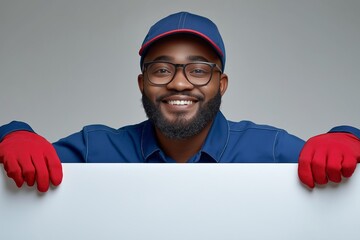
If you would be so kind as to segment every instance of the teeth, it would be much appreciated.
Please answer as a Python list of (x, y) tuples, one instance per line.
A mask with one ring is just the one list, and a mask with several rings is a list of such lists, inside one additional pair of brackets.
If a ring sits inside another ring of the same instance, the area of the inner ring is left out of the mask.
[(193, 104), (193, 101), (187, 100), (172, 100), (167, 102), (170, 104), (173, 105), (188, 105)]

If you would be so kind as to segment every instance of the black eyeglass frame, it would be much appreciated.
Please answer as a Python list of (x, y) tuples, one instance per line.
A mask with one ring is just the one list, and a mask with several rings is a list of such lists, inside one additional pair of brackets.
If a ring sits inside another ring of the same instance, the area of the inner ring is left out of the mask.
[[(147, 62), (143, 63), (143, 67), (142, 69), (143, 75), (146, 75), (147, 79), (152, 85), (157, 86), (165, 86), (169, 84), (169, 83), (173, 81), (177, 73), (178, 72), (176, 70), (180, 67), (182, 67), (183, 73), (187, 81), (193, 85), (197, 87), (199, 87), (207, 85), (211, 80), (213, 75), (214, 69), (215, 67), (222, 75), (222, 71), (220, 67), (215, 63), (203, 61), (197, 61), (191, 62), (184, 64), (178, 64), (166, 61), (149, 61), (151, 62)], [(146, 71), (148, 66), (154, 63), (164, 63), (172, 65), (175, 67), (175, 71), (171, 79), (166, 83), (159, 84), (157, 83), (152, 82), (148, 76)], [(211, 68), (211, 73), (209, 79), (206, 83), (202, 84), (195, 84), (190, 81), (185, 71), (186, 66), (190, 65), (193, 64), (206, 64), (210, 66)]]

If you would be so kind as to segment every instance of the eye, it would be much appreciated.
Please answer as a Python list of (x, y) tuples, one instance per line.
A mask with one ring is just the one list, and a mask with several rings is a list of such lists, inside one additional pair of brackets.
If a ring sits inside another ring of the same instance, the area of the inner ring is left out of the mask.
[(199, 74), (203, 74), (207, 72), (203, 69), (193, 69), (191, 72), (191, 73), (199, 75)]
[(148, 66), (148, 74), (149, 74), (155, 77), (164, 77), (171, 76), (173, 72), (172, 68), (174, 68), (171, 65), (163, 63), (154, 63)]
[(211, 72), (211, 67), (209, 65), (205, 64), (192, 64), (188, 65), (186, 70), (188, 74), (194, 77), (202, 78), (203, 77), (208, 77)]
[(157, 68), (159, 69), (155, 69), (149, 73), (154, 77), (159, 77), (157, 78), (163, 77), (167, 77), (172, 75), (172, 72), (169, 70), (165, 68)]
[(158, 69), (154, 72), (156, 73), (161, 74), (166, 74), (170, 72), (169, 70), (165, 68), (160, 68), (162, 69)]

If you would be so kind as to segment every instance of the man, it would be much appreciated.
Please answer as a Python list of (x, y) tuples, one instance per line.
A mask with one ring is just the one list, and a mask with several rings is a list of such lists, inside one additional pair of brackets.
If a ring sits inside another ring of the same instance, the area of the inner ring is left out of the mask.
[(25, 122), (12, 122), (0, 128), (0, 160), (3, 164), (8, 176), (13, 179), (19, 187), (25, 182), (32, 187), (37, 181), (38, 191), (46, 192), (51, 181), (53, 185), (61, 184), (62, 172), (61, 162), (83, 162), (180, 163), (248, 163), (299, 162), (299, 176), (301, 181), (312, 189), (316, 183), (324, 185), (327, 181), (340, 182), (342, 177), (350, 177), (354, 171), (357, 163), (360, 159), (360, 130), (347, 126), (334, 127), (329, 133), (311, 138), (307, 143), (281, 129), (269, 126), (258, 125), (248, 121), (234, 122), (226, 120), (220, 111), (221, 98), (226, 91), (228, 83), (228, 78), (224, 71), (226, 59), (225, 48), (220, 34), (215, 24), (207, 18), (185, 12), (181, 12), (169, 16), (156, 23), (149, 31), (139, 51), (141, 57), (140, 64), (142, 73), (137, 78), (144, 108), (149, 120), (132, 126), (127, 126), (117, 130), (101, 125), (85, 126), (83, 130), (52, 144), (34, 132)]

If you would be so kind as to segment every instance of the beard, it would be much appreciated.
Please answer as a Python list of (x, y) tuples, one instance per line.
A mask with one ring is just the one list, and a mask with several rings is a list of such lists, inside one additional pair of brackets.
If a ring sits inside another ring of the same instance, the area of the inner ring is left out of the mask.
[(189, 138), (198, 134), (213, 120), (220, 108), (222, 95), (221, 97), (220, 89), (215, 96), (202, 106), (201, 105), (199, 109), (193, 118), (189, 119), (185, 119), (185, 115), (181, 113), (178, 114), (175, 121), (170, 121), (164, 117), (159, 107), (154, 104), (143, 92), (142, 95), (142, 103), (147, 116), (160, 131), (167, 137), (171, 139), (181, 140)]

